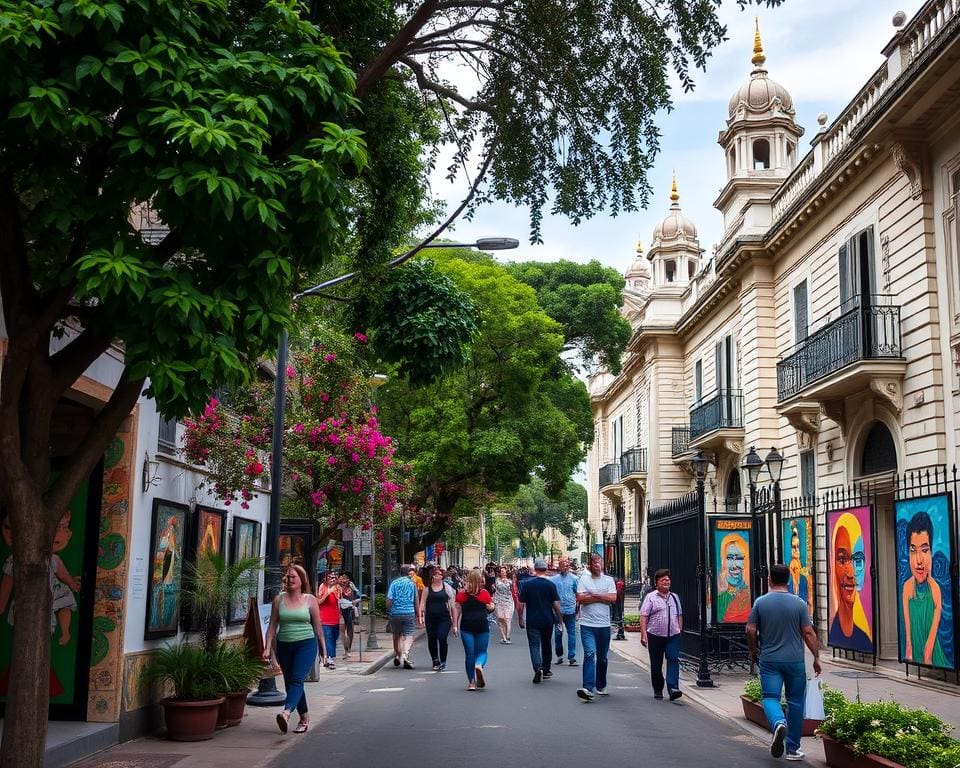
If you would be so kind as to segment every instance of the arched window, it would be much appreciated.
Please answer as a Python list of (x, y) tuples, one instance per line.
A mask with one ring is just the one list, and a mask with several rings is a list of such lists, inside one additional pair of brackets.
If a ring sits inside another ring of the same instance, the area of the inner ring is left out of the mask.
[(787, 167), (792, 169), (796, 162), (796, 148), (793, 142), (788, 140), (786, 143), (786, 147)]
[(874, 421), (870, 427), (863, 442), (860, 463), (860, 475), (870, 475), (887, 471), (897, 471), (897, 454), (895, 441), (886, 425), (879, 421)]
[(738, 469), (733, 468), (728, 476), (726, 486), (725, 502), (726, 510), (730, 512), (735, 512), (739, 507), (742, 496), (742, 492), (740, 478)]
[(734, 147), (731, 147), (728, 154), (728, 176), (734, 176), (737, 170), (736, 159), (736, 152)]
[(666, 282), (671, 283), (675, 281), (676, 275), (676, 262), (672, 260), (665, 261), (665, 276)]
[(770, 143), (765, 139), (758, 139), (753, 142), (753, 162), (755, 170), (766, 169), (770, 169)]

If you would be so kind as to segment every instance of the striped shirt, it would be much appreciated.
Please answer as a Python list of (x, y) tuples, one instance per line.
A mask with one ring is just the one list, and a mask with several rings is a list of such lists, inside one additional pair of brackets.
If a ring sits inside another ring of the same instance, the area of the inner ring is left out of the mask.
[[(683, 614), (679, 599), (672, 591), (665, 597), (657, 590), (653, 590), (645, 597), (640, 610), (640, 615), (647, 617), (647, 633), (662, 637), (668, 637), (681, 633), (679, 616)], [(667, 625), (669, 613), (669, 627)]]

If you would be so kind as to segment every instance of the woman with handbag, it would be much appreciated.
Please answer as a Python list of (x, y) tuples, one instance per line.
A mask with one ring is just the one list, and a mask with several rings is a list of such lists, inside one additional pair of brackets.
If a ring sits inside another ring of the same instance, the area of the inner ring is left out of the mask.
[(454, 623), (454, 631), (459, 630), (465, 653), (465, 666), (468, 683), (467, 690), (474, 691), (485, 687), (484, 668), (486, 664), (489, 639), (489, 626), (487, 616), (494, 611), (493, 601), (488, 591), (483, 587), (484, 575), (478, 570), (472, 570), (467, 574), (465, 588), (456, 595), (456, 617)]

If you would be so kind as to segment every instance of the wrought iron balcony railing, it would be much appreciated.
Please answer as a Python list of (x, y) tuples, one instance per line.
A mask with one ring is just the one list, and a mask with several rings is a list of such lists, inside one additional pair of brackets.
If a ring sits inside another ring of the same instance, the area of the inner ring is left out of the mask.
[(682, 455), (689, 450), (690, 435), (690, 431), (689, 427), (672, 427), (672, 456), (674, 457)]
[(599, 488), (601, 489), (619, 484), (620, 480), (620, 461), (615, 461), (599, 467)]
[(620, 476), (623, 478), (633, 475), (647, 473), (647, 449), (640, 447), (633, 447), (626, 450), (620, 457)]
[(782, 402), (797, 394), (807, 386), (832, 374), (853, 363), (864, 360), (902, 358), (900, 319), (900, 306), (891, 305), (889, 296), (873, 296), (869, 304), (857, 301), (849, 302), (842, 307), (839, 317), (813, 333), (795, 347), (794, 351), (777, 363), (778, 400)]
[(695, 405), (690, 408), (690, 440), (692, 441), (707, 433), (721, 429), (742, 428), (743, 424), (742, 415), (742, 392), (738, 389), (719, 389), (714, 396)]

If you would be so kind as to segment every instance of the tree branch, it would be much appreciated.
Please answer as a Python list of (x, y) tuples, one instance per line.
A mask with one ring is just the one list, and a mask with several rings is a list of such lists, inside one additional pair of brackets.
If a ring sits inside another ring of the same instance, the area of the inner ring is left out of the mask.
[(410, 57), (402, 56), (398, 61), (409, 68), (415, 75), (418, 86), (457, 103), (469, 110), (483, 112), (487, 114), (494, 114), (492, 108), (480, 102), (470, 100), (462, 96), (455, 90), (431, 80), (426, 74), (422, 65)]
[(50, 357), (51, 387), (54, 399), (58, 397), (72, 385), (97, 358), (109, 348), (111, 342), (110, 338), (94, 332), (91, 328), (86, 327), (68, 344)]
[(426, 0), (415, 12), (400, 31), (358, 75), (355, 91), (356, 98), (362, 98), (370, 89), (375, 84), (396, 64), (410, 43), (436, 12), (441, 4), (438, 0)]

